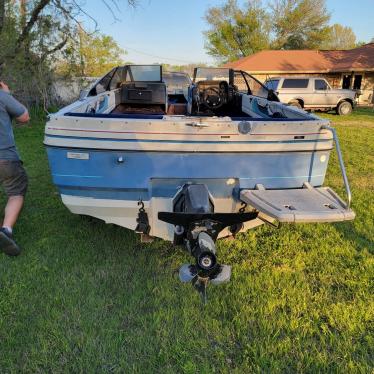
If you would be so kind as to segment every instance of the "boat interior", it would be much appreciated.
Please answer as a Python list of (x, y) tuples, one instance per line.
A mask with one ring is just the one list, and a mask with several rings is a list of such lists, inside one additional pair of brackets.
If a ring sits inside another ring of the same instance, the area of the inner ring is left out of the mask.
[(304, 111), (280, 103), (275, 93), (267, 88), (255, 78), (245, 72), (221, 68), (196, 68), (192, 83), (188, 76), (184, 82), (176, 84), (173, 80), (173, 73), (168, 73), (168, 79), (163, 79), (161, 66), (157, 65), (146, 66), (136, 65), (129, 65), (114, 69), (91, 88), (84, 100), (79, 101), (64, 115), (81, 115), (117, 117), (125, 116), (130, 117), (153, 116), (157, 117), (171, 115), (209, 117), (253, 118), (273, 120), (289, 119), (300, 120), (315, 119)]

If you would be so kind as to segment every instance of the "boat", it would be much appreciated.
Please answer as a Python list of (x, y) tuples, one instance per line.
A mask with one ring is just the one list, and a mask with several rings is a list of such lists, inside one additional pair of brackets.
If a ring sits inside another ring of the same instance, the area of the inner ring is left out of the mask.
[[(351, 193), (336, 132), (329, 122), (295, 107), (280, 103), (277, 94), (246, 72), (225, 68), (195, 68), (192, 81), (180, 78), (173, 88), (173, 73), (166, 74), (168, 83), (163, 78), (162, 65), (127, 65), (116, 67), (100, 79), (75, 102), (50, 115), (46, 124), (44, 143), (46, 147), (53, 181), (57, 187), (63, 202), (72, 213), (91, 216), (136, 231), (144, 241), (157, 237), (183, 246), (194, 258), (193, 263), (182, 265), (179, 275), (183, 282), (191, 282), (204, 295), (207, 283), (220, 284), (230, 280), (231, 266), (219, 264), (215, 243), (218, 238), (235, 235), (265, 223), (273, 225), (277, 222), (307, 223), (348, 221), (354, 219), (355, 214), (351, 208)], [(347, 197), (345, 201), (324, 183), (330, 154), (335, 148), (337, 152)]]

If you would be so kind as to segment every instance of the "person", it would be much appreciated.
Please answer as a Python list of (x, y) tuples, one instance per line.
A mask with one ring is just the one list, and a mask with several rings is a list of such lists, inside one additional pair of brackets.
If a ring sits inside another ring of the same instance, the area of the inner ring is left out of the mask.
[(16, 100), (11, 94), (9, 88), (4, 82), (0, 81), (0, 182), (8, 198), (4, 213), (4, 217), (2, 225), (0, 229), (0, 250), (6, 254), (11, 256), (15, 256), (19, 255), (21, 251), (19, 247), (13, 239), (13, 228), (22, 209), (28, 184), (28, 178), (16, 148), (12, 126), (12, 119), (14, 119), (19, 123), (27, 123), (30, 119), (28, 111), (25, 106)]

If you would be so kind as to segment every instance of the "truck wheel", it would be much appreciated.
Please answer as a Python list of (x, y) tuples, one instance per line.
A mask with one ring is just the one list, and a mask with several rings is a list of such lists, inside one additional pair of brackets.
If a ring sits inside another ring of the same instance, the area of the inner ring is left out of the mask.
[(337, 114), (342, 115), (348, 115), (352, 113), (352, 105), (350, 102), (346, 101), (341, 101), (343, 102), (339, 103), (336, 109)]
[(300, 109), (302, 109), (302, 106), (299, 101), (293, 101), (289, 102), (289, 104), (290, 106), (294, 106)]

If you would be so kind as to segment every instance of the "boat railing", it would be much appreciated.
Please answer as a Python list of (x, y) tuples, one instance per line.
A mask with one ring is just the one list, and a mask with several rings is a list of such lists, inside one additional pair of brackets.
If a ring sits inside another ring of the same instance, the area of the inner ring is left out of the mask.
[(340, 168), (344, 183), (345, 190), (347, 198), (346, 209), (350, 209), (352, 198), (352, 196), (348, 179), (345, 167), (341, 150), (339, 140), (337, 134), (336, 129), (331, 127), (327, 125), (322, 125), (321, 128), (322, 129), (331, 131), (335, 145), (335, 147), (338, 157)]

